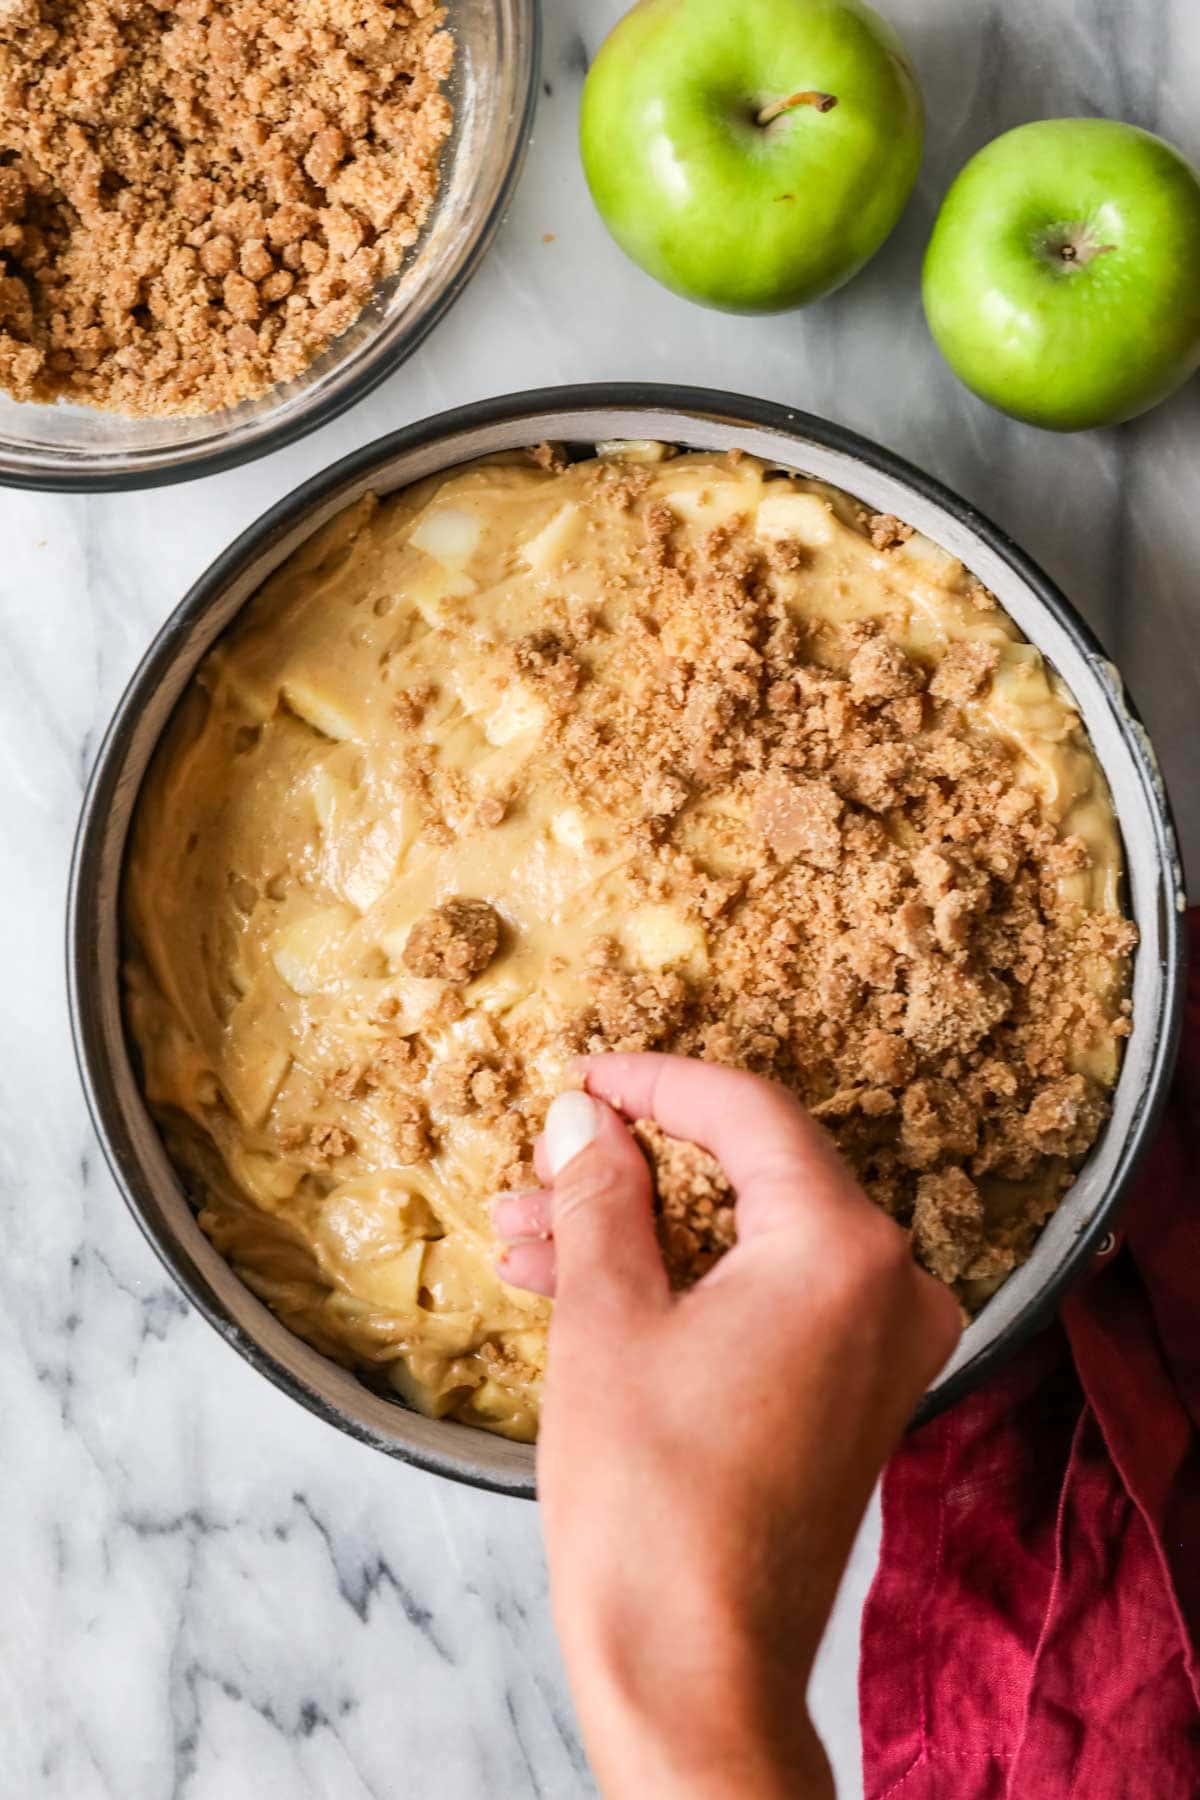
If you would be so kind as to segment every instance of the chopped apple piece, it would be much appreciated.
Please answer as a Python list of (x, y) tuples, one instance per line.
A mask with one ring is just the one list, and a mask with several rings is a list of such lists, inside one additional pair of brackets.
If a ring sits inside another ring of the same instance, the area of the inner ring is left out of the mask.
[(505, 691), (499, 703), (485, 721), (485, 736), (493, 746), (503, 746), (524, 735), (543, 730), (547, 722), (547, 712), (541, 701), (518, 683), (513, 681)]
[(468, 715), (486, 714), (496, 706), (501, 692), (494, 672), (479, 667), (477, 661), (464, 659), (446, 672), (461, 706)]
[(482, 524), (478, 514), (454, 507), (442, 507), (426, 511), (418, 520), (409, 536), (409, 543), (442, 564), (460, 564), (467, 561), (478, 546), (482, 531)]
[(422, 1274), (422, 1285), (428, 1292), (427, 1308), (438, 1313), (469, 1313), (489, 1298), (498, 1299), (499, 1282), (489, 1269), (480, 1267), (476, 1258), (467, 1254), (463, 1243), (457, 1239), (445, 1239), (427, 1245)]
[(261, 975), (249, 992), (238, 1001), (229, 1018), (220, 1080), (231, 1108), (242, 1123), (256, 1127), (264, 1121), (291, 1065), (291, 1055), (279, 1031), (270, 990), (274, 979), (268, 975), (266, 982)]
[(463, 1399), (464, 1384), (437, 1389), (413, 1373), (403, 1358), (398, 1358), (388, 1366), (388, 1378), (390, 1383), (411, 1408), (424, 1416), (435, 1419), (443, 1417)]
[(550, 821), (550, 833), (557, 843), (574, 850), (581, 850), (590, 842), (604, 835), (604, 823), (597, 817), (590, 817), (577, 807), (568, 805), (554, 814)]
[(531, 990), (531, 977), (527, 970), (522, 969), (520, 958), (498, 959), (472, 986), (472, 1003), (490, 1014), (506, 1014), (528, 997)]
[(896, 547), (896, 554), (920, 565), (925, 578), (944, 588), (956, 587), (964, 576), (964, 568), (960, 560), (925, 536), (915, 532)]
[(447, 572), (442, 565), (426, 564), (423, 574), (405, 581), (402, 597), (404, 604), (412, 607), (425, 623), (435, 629), (446, 623), (446, 602), (450, 598)]
[(323, 766), (319, 766), (313, 771), (310, 784), (314, 809), (318, 823), (323, 831), (328, 831), (336, 814), (345, 815), (350, 799), (350, 790), (345, 783)]
[(362, 724), (346, 697), (335, 694), (330, 688), (319, 685), (308, 678), (290, 677), (281, 684), (280, 692), (289, 709), (320, 734), (334, 741), (352, 740), (362, 735)]
[(599, 441), (596, 445), (596, 453), (600, 458), (647, 463), (663, 462), (676, 455), (675, 447), (658, 440), (642, 439), (615, 439)]
[(730, 477), (697, 484), (693, 482), (665, 491), (661, 497), (669, 509), (681, 520), (703, 527), (712, 527), (752, 510), (757, 484), (751, 484)]
[(411, 835), (415, 809), (410, 806), (403, 811), (398, 809), (389, 819), (377, 821), (363, 837), (357, 854), (346, 860), (341, 876), (340, 889), (358, 913), (365, 913), (386, 893), (391, 884), (405, 846)]
[(352, 1276), (354, 1292), (371, 1303), (398, 1314), (416, 1313), (425, 1248), (424, 1242), (417, 1242), (393, 1255), (370, 1261), (362, 1261), (354, 1263)]
[(282, 928), (275, 936), (271, 960), (280, 977), (294, 993), (304, 996), (317, 992), (330, 981), (338, 979), (342, 972), (340, 950), (346, 932), (356, 921), (356, 914), (348, 907), (319, 908)]
[(393, 1171), (385, 1171), (339, 1183), (322, 1203), (313, 1231), (313, 1242), (321, 1267), (361, 1298), (399, 1312), (416, 1311), (427, 1243), (440, 1235), (441, 1225), (427, 1200), (415, 1185)]
[(580, 513), (579, 505), (568, 503), (561, 507), (535, 535), (520, 546), (519, 555), (531, 570), (544, 571), (560, 561), (575, 535)]
[(823, 547), (833, 542), (837, 528), (830, 505), (814, 493), (791, 490), (783, 493), (768, 493), (758, 506), (755, 529), (757, 537), (769, 540), (792, 540), (813, 548)]
[(684, 963), (700, 968), (707, 965), (706, 939), (701, 927), (683, 917), (672, 907), (663, 904), (641, 907), (630, 916), (626, 929), (627, 940), (632, 952), (643, 965), (657, 969)]

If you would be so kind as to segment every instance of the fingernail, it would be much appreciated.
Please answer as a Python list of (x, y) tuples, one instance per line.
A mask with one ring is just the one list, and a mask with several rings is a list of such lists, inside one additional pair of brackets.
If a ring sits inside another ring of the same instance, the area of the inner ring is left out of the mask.
[(595, 1102), (584, 1092), (573, 1090), (559, 1095), (552, 1103), (547, 1114), (544, 1133), (546, 1157), (552, 1176), (556, 1176), (593, 1141), (597, 1133), (598, 1119)]

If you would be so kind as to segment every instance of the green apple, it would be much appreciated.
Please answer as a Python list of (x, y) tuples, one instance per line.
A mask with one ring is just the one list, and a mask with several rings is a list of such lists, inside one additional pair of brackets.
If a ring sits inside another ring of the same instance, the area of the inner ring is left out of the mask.
[(603, 43), (585, 80), (580, 127), (584, 169), (596, 206), (616, 241), (635, 262), (670, 289), (704, 304), (736, 312), (776, 311), (806, 303), (844, 284), (877, 251), (899, 218), (917, 175), (923, 139), (923, 110), (914, 72), (892, 27), (860, 0), (640, 0)]
[(992, 141), (965, 166), (948, 192), (933, 231), (924, 263), (924, 302), (930, 329), (947, 361), (963, 382), (992, 405), (1026, 422), (1063, 432), (1120, 423), (1159, 403), (1200, 366), (1200, 178), (1182, 156), (1163, 140), (1128, 124), (1096, 119), (1056, 119), (1026, 124)]

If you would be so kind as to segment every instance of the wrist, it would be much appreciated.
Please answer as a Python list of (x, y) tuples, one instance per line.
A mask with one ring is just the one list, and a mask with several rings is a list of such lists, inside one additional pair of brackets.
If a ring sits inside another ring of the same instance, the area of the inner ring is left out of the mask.
[(829, 1764), (806, 1707), (804, 1670), (794, 1669), (794, 1683), (785, 1699), (752, 1683), (718, 1674), (697, 1684), (679, 1669), (651, 1671), (649, 1679), (630, 1667), (627, 1658), (606, 1658), (581, 1677), (573, 1671), (581, 1721), (604, 1800), (696, 1800), (835, 1800)]
[(606, 1729), (597, 1740), (605, 1746), (603, 1756), (592, 1760), (604, 1800), (643, 1800), (650, 1793), (658, 1800), (836, 1800), (831, 1772), (818, 1736), (806, 1714), (792, 1724), (784, 1738), (766, 1739), (749, 1726), (743, 1730), (714, 1732), (708, 1724), (693, 1730), (696, 1722), (687, 1714), (665, 1722), (643, 1716), (627, 1720), (618, 1737)]

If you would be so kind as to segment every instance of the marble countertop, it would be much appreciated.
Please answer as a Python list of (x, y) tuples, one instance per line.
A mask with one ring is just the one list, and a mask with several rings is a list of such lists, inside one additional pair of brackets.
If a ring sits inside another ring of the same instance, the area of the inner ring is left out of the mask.
[[(1188, 0), (886, 0), (919, 64), (932, 120), (919, 192), (895, 237), (852, 287), (813, 311), (754, 322), (705, 313), (660, 291), (623, 261), (593, 218), (573, 146), (582, 73), (624, 0), (547, 0), (543, 94), (524, 179), (484, 270), (417, 357), (360, 407), (308, 440), (250, 467), (166, 491), (82, 498), (0, 492), (0, 923), (8, 967), (0, 1011), (0, 1530), (8, 1570), (0, 1636), (0, 1792), (14, 1800), (383, 1800), (571, 1799), (592, 1791), (550, 1625), (536, 1509), (415, 1474), (336, 1434), (264, 1384), (185, 1306), (135, 1231), (105, 1171), (87, 1124), (70, 1050), (62, 978), (62, 909), (70, 842), (84, 781), (110, 709), (154, 629), (215, 552), (298, 480), (389, 428), (456, 403), (520, 387), (608, 378), (703, 382), (795, 404), (857, 428), (938, 475), (998, 520), (1049, 570), (1102, 635), (1142, 709), (1168, 774), (1192, 871), (1200, 851), (1195, 735), (1200, 709), (1200, 386), (1123, 431), (1059, 440), (1004, 421), (956, 385), (928, 342), (917, 295), (920, 254), (938, 198), (964, 158), (998, 130), (1039, 115), (1104, 112), (1156, 128), (1199, 157), (1200, 35)], [(875, 1527), (867, 1524), (816, 1677), (816, 1704), (847, 1798), (860, 1793), (855, 1700), (856, 1621), (874, 1557)]]

